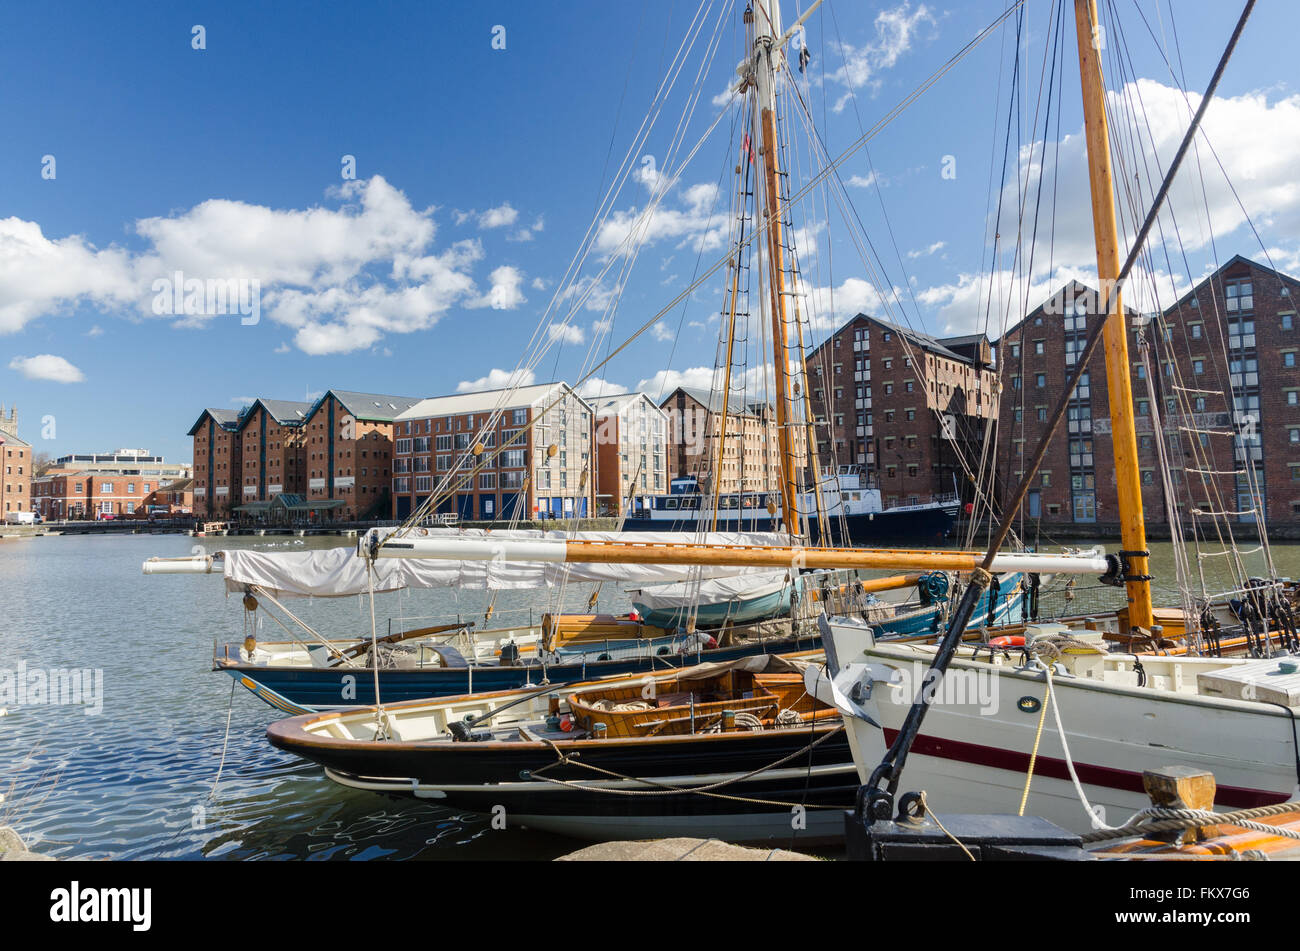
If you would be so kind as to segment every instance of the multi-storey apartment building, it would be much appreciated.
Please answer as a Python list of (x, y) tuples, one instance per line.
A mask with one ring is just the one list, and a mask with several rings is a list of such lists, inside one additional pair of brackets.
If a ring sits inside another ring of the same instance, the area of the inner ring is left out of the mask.
[(32, 468), (32, 446), (18, 437), (18, 425), (16, 408), (11, 407), (7, 416), (0, 405), (0, 461), (4, 462), (3, 480), (0, 484), (0, 520), (5, 512), (19, 512), (32, 510), (31, 498)]
[(259, 398), (239, 415), (239, 432), (241, 447), (240, 504), (266, 502), (283, 493), (302, 494), (306, 488), (306, 467), (305, 422), (313, 404)]
[(630, 393), (592, 400), (596, 416), (596, 458), (598, 511), (616, 516), (622, 516), (649, 506), (649, 496), (666, 493), (669, 486), (666, 447), (669, 415), (644, 393)]
[[(589, 516), (595, 508), (594, 410), (567, 383), (559, 382), (501, 390), (451, 395), (422, 400), (400, 414), (396, 421), (392, 484), (393, 516), (403, 520), (437, 494), (434, 513), (455, 513), (462, 519), (560, 518)], [(491, 461), (471, 478), (470, 474), (485, 458)]]
[(188, 432), (194, 443), (194, 480), (193, 493), (195, 514), (212, 519), (229, 518), (239, 503), (242, 465), (242, 447), (239, 428), (239, 415), (236, 411), (217, 408), (206, 408)]
[(861, 465), (887, 505), (908, 503), (921, 497), (958, 491), (970, 498), (966, 470), (976, 471), (983, 445), (997, 416), (997, 379), (991, 367), (992, 349), (985, 335), (936, 338), (861, 313), (844, 324), (806, 357), (820, 464), (824, 473), (842, 465)]
[[(708, 391), (690, 387), (677, 387), (659, 405), (668, 415), (668, 462), (673, 478), (694, 478), (705, 490), (715, 490), (715, 472), (718, 480), (717, 490), (723, 493), (779, 491), (782, 482), (777, 422), (773, 408), (760, 402), (747, 402), (736, 396), (727, 401), (725, 446), (718, 448), (722, 434), (723, 398)], [(806, 425), (793, 426), (792, 439), (796, 471), (803, 479), (808, 462)]]
[[(1296, 329), (1295, 297), (1300, 293), (1300, 281), (1237, 255), (1154, 319), (1129, 311), (1129, 357), (1144, 511), (1148, 524), (1167, 524), (1171, 502), (1186, 519), (1217, 517), (1250, 524), (1260, 509), (1275, 526), (1300, 515), (1300, 330)], [(999, 435), (1000, 457), (1005, 461), (1004, 491), (1010, 492), (1046, 429), (1046, 420), (1097, 316), (1097, 294), (1077, 281), (1065, 286), (999, 340), (999, 369), (1005, 389)], [(1051, 445), (1022, 511), (1023, 518), (1043, 524), (1095, 526), (1098, 532), (1113, 533), (1119, 521), (1104, 357), (1096, 353), (1070, 405), (1064, 430)]]
[(392, 507), (390, 499), (394, 443), (394, 420), (419, 402), (418, 398), (335, 390), (329, 390), (308, 409), (303, 429), (306, 475), (305, 501), (318, 513), (330, 512), (334, 517), (345, 519), (385, 518)]

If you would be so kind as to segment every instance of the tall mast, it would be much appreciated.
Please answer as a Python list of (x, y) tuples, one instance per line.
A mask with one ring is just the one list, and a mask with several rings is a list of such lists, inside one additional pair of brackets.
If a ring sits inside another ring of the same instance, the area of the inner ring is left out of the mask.
[(1117, 282), (1120, 272), (1119, 238), (1115, 211), (1109, 137), (1104, 98), (1105, 92), (1098, 46), (1094, 39), (1099, 36), (1096, 0), (1074, 0), (1098, 270), (1100, 299), (1109, 305), (1103, 337), (1122, 543), (1128, 555), (1130, 568), (1127, 589), (1130, 627), (1151, 628), (1153, 617), (1147, 551), (1125, 321), (1122, 300)]
[(792, 422), (789, 417), (791, 405), (782, 228), (783, 211), (780, 197), (775, 105), (776, 68), (780, 53), (778, 45), (780, 17), (779, 0), (755, 0), (752, 15), (753, 42), (750, 74), (757, 107), (753, 111), (754, 139), (761, 144), (760, 153), (764, 174), (765, 216), (773, 340), (774, 374), (783, 513), (786, 530), (792, 537), (800, 534)]

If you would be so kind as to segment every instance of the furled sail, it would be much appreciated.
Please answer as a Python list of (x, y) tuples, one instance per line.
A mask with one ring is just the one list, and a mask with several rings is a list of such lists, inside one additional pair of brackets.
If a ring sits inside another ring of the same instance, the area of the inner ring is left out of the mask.
[[(600, 582), (654, 584), (737, 577), (742, 575), (770, 573), (770, 568), (715, 565), (674, 565), (589, 563), (577, 564), (441, 559), (378, 559), (369, 566), (352, 546), (291, 554), (234, 549), (224, 551), (224, 578), (228, 590), (238, 592), (255, 585), (279, 597), (329, 597), (358, 595), (369, 591), (390, 592), (404, 588), (533, 589), (565, 583)], [(591, 541), (627, 541), (630, 536), (616, 532), (503, 531), (440, 529), (414, 529), (410, 537), (448, 537), (511, 541), (565, 540)], [(659, 543), (734, 545), (780, 545), (786, 537), (776, 533), (637, 532), (631, 538), (639, 543)]]

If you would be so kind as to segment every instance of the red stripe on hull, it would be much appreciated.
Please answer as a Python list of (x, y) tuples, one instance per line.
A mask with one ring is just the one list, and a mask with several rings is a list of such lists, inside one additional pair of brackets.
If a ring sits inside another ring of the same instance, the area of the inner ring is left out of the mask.
[[(1029, 768), (1030, 754), (921, 734), (917, 736), (911, 747), (911, 753), (1012, 772), (1023, 776)], [(1144, 794), (1142, 774), (1138, 772), (1076, 762), (1075, 769), (1081, 783), (1087, 785)], [(1240, 808), (1252, 808), (1287, 801), (1289, 794), (1255, 789), (1217, 785), (1216, 805)], [(1066, 760), (1040, 755), (1035, 760), (1034, 774), (1066, 781), (1071, 780)], [(891, 745), (899, 733), (896, 729), (884, 729), (886, 745)]]

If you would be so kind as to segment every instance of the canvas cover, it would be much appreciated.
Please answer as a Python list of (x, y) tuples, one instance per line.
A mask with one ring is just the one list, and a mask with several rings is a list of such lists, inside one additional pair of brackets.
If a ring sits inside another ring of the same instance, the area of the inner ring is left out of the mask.
[[(338, 597), (365, 594), (372, 583), (375, 593), (389, 592), (406, 588), (533, 589), (566, 583), (607, 582), (622, 584), (657, 584), (775, 574), (767, 567), (630, 564), (577, 564), (464, 560), (423, 558), (379, 558), (368, 573), (367, 559), (360, 557), (353, 546), (289, 553), (234, 549), (223, 551), (226, 589), (237, 593), (255, 585), (279, 597)], [(777, 533), (618, 532), (502, 531), (419, 528), (417, 537), (462, 537), (467, 539), (616, 541), (724, 545), (783, 545), (787, 537)]]

